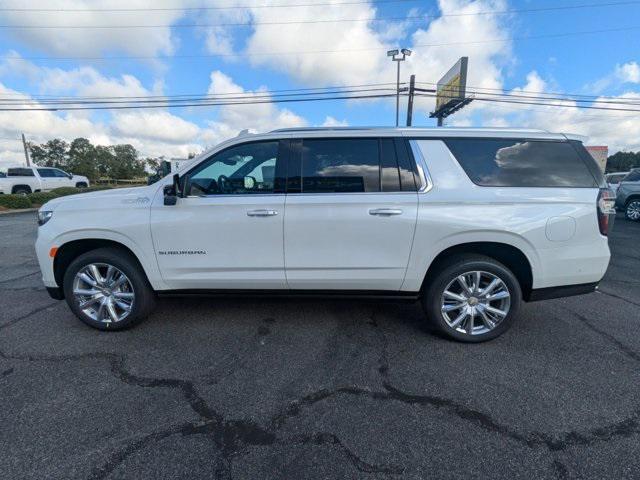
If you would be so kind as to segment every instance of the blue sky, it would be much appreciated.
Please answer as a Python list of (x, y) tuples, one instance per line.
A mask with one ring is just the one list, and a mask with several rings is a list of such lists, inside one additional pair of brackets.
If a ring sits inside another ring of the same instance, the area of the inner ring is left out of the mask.
[[(30, 1), (10, 0), (0, 4), (0, 81), (0, 97), (24, 98), (42, 95), (131, 96), (237, 92), (395, 82), (395, 65), (386, 58), (385, 49), (406, 46), (415, 52), (403, 66), (403, 81), (414, 72), (418, 81), (434, 82), (462, 55), (469, 56), (469, 87), (505, 89), (516, 95), (524, 91), (602, 95), (632, 99), (640, 96), (640, 28), (578, 35), (574, 32), (640, 27), (640, 2), (563, 10), (558, 7), (614, 3), (610, 1), (402, 0), (363, 1), (345, 0), (223, 0), (84, 0)], [(214, 144), (246, 128), (259, 131), (285, 126), (310, 125), (391, 125), (394, 120), (394, 101), (385, 99), (249, 106), (89, 112), (0, 112), (0, 165), (21, 161), (20, 131), (35, 141), (45, 141), (53, 136), (69, 139), (84, 135), (97, 143), (132, 143), (145, 154), (178, 157)], [(633, 113), (476, 102), (448, 119), (448, 125), (527, 126), (588, 135), (590, 143), (607, 144), (612, 150), (640, 148), (640, 117)], [(432, 126), (435, 122), (427, 117), (434, 100), (425, 97), (417, 102), (414, 125)], [(84, 28), (107, 25), (167, 25), (161, 28)], [(245, 7), (268, 4), (288, 7), (193, 10), (199, 7)], [(501, 14), (487, 12), (555, 8), (555, 10)], [(64, 25), (83, 28), (22, 28), (26, 26)], [(56, 9), (52, 12), (14, 11), (9, 9)], [(309, 54), (322, 49), (340, 53)], [(150, 57), (108, 60), (104, 57)], [(231, 23), (245, 23), (241, 26), (210, 26)], [(549, 38), (526, 38), (558, 34), (566, 35)], [(137, 11), (94, 11), (133, 8)], [(373, 18), (378, 21), (337, 21)], [(58, 57), (98, 57), (67, 60)], [(268, 55), (276, 52), (295, 52), (287, 55)], [(143, 11), (150, 6), (167, 10)], [(276, 25), (272, 22), (306, 22)]]

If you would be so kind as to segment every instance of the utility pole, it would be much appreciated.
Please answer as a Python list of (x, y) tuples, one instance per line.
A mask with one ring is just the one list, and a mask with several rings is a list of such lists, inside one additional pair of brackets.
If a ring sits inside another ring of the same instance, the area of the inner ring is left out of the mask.
[[(397, 62), (397, 77), (396, 100), (396, 119), (395, 126), (398, 127), (399, 125), (399, 112), (400, 82), (400, 62), (405, 61), (406, 57), (411, 55), (412, 51), (408, 49), (404, 48), (399, 51), (398, 49), (388, 51), (387, 54), (388, 57), (392, 57), (392, 61)], [(402, 53), (401, 58), (398, 54)]]
[(26, 162), (26, 166), (29, 167), (30, 165), (30, 160), (29, 156), (28, 149), (24, 133), (22, 133), (21, 136), (22, 136), (22, 140), (25, 156)]
[(415, 86), (415, 75), (411, 75), (408, 89), (405, 88), (404, 90), (409, 92), (408, 93), (407, 118), (406, 123), (407, 126), (412, 126), (413, 107), (416, 91), (420, 97), (421, 94), (431, 94), (436, 93), (436, 89), (429, 89), (419, 88)]
[(413, 107), (415, 88), (415, 76), (414, 74), (410, 76), (409, 90), (408, 96), (407, 117), (406, 126), (412, 126), (412, 119)]

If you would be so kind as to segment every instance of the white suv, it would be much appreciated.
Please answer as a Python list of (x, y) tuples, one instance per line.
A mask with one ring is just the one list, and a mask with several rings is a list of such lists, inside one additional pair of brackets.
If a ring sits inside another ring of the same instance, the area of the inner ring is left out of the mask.
[(475, 342), (497, 337), (513, 323), (521, 302), (593, 292), (606, 271), (610, 256), (607, 237), (613, 212), (613, 197), (596, 163), (575, 137), (536, 130), (476, 129), (361, 128), (357, 129), (287, 129), (259, 135), (241, 135), (207, 151), (173, 175), (151, 186), (91, 193), (53, 199), (40, 209), (36, 249), (46, 288), (55, 299), (65, 298), (73, 312), (88, 325), (103, 330), (116, 330), (132, 326), (150, 313), (157, 294), (183, 292), (267, 294), (274, 293), (370, 296), (421, 300), (428, 318), (445, 334), (458, 340)]

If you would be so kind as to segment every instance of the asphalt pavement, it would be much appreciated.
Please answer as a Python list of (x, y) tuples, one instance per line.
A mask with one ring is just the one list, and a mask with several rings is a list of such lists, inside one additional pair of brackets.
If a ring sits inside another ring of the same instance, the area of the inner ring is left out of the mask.
[(0, 476), (7, 479), (202, 478), (250, 479), (523, 478), (640, 478), (640, 225), (618, 217), (611, 240), (613, 258), (599, 293), (524, 305), (519, 321), (503, 337), (476, 346), (441, 339), (430, 330), (418, 305), (369, 301), (162, 298), (154, 315), (130, 331), (101, 333), (80, 323), (63, 303), (50, 299), (43, 288), (33, 249), (36, 230), (34, 214), (0, 215)]

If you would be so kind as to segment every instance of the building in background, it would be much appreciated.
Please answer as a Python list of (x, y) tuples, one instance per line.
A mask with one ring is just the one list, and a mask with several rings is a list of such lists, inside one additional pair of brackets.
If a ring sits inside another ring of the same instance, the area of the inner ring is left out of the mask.
[(608, 146), (585, 146), (585, 147), (596, 161), (600, 167), (604, 173), (606, 167), (608, 155)]

